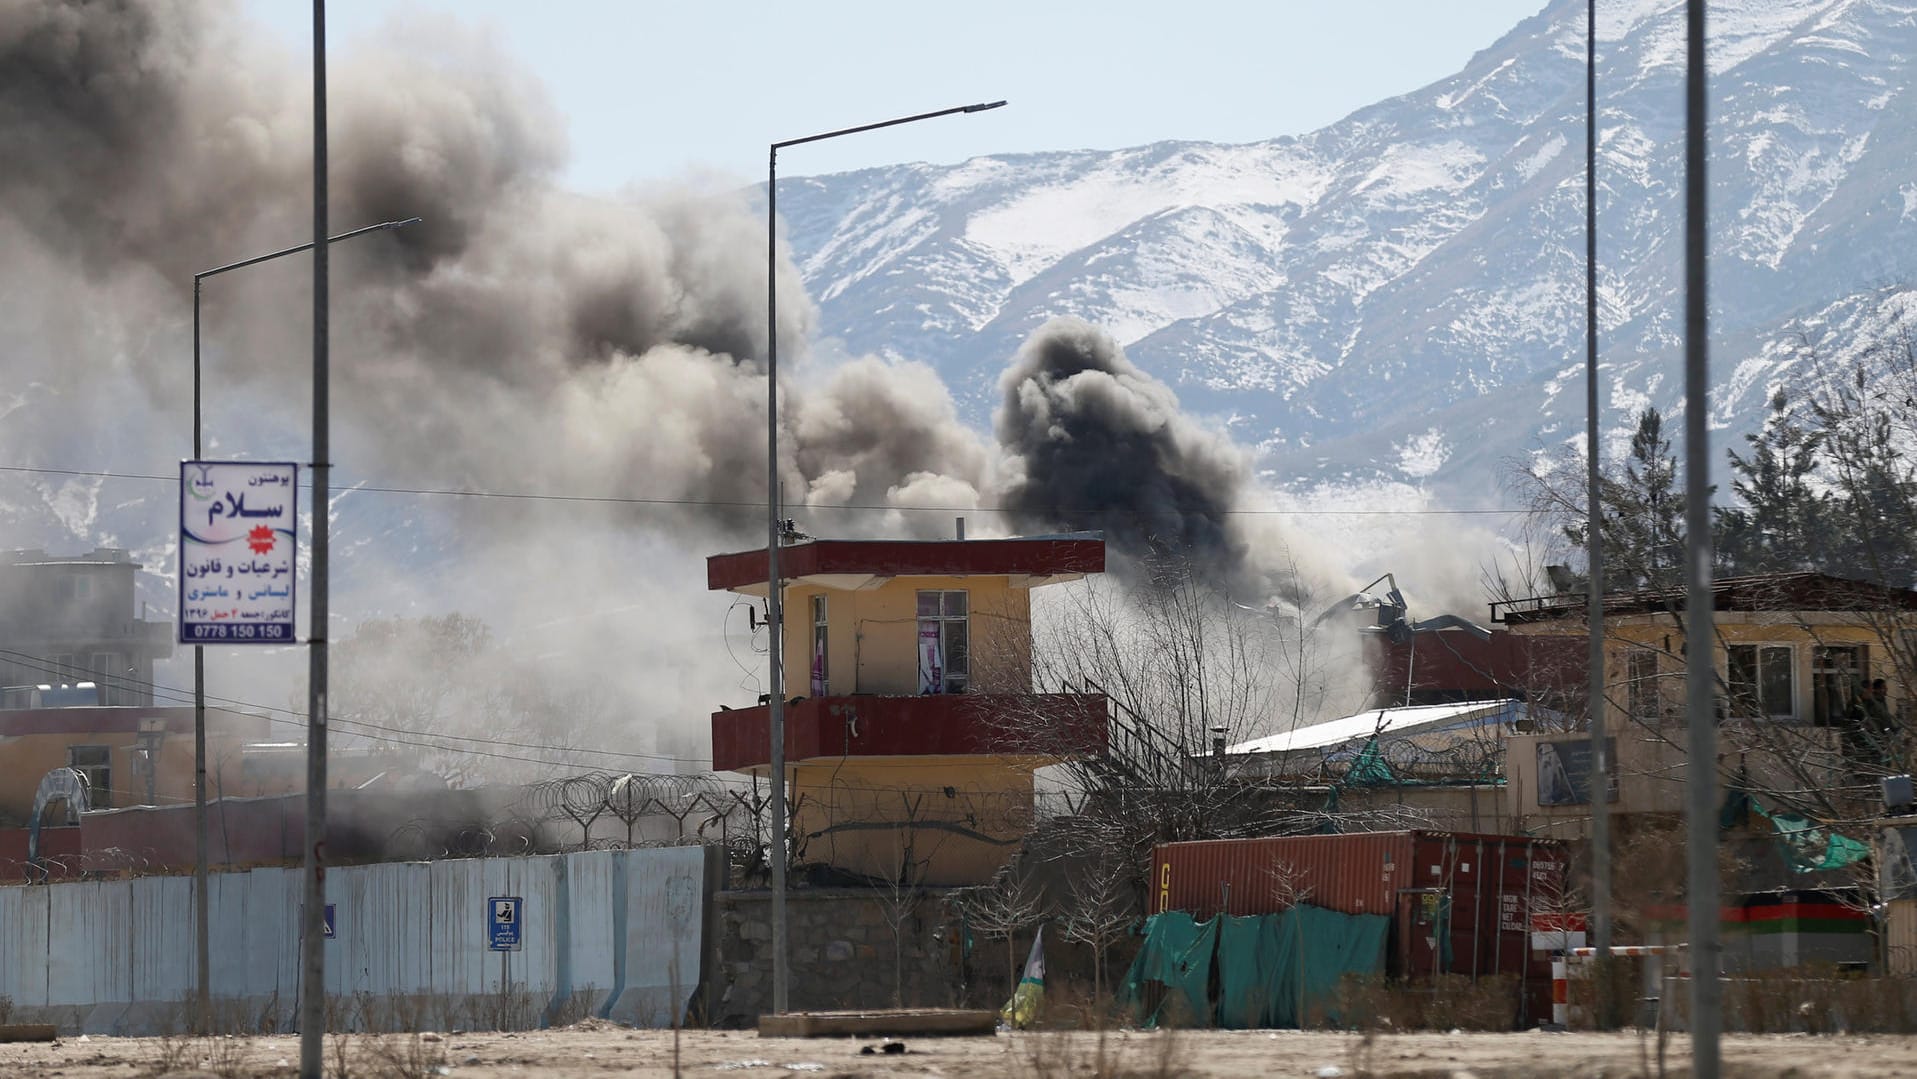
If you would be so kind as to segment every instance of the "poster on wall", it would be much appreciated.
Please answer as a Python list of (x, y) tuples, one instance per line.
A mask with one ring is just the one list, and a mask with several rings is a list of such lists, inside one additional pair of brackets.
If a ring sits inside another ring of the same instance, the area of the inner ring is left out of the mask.
[(940, 625), (936, 620), (924, 620), (919, 623), (920, 686), (918, 691), (922, 694), (938, 694), (944, 692), (944, 685)]
[[(1539, 806), (1583, 805), (1590, 803), (1591, 780), (1596, 767), (1590, 738), (1569, 738), (1561, 740), (1541, 741), (1537, 744), (1537, 802)], [(1606, 737), (1605, 754), (1612, 764), (1608, 778), (1606, 802), (1616, 802), (1618, 797), (1616, 768), (1615, 739)]]
[(183, 461), (181, 465), (178, 598), (178, 641), (187, 644), (284, 644), (294, 641), (297, 528), (297, 465), (290, 463)]

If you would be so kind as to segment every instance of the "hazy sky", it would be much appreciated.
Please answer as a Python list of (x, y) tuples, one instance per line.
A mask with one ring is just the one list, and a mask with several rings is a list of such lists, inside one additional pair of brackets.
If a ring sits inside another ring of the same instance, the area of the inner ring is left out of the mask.
[[(1111, 149), (1176, 138), (1240, 143), (1313, 130), (1375, 101), (1415, 89), (1457, 71), (1471, 55), (1544, 6), (1544, 0), (1222, 0), (1059, 2), (980, 0), (943, 4), (872, 0), (698, 0), (329, 0), (329, 45), (335, 57), (394, 18), (455, 18), (492, 34), (502, 50), (536, 74), (569, 124), (571, 186), (594, 191), (706, 169), (747, 181), (764, 176), (768, 142), (976, 101), (1008, 99), (1011, 106), (987, 114), (954, 117), (792, 149), (781, 155), (781, 175), (833, 172), (904, 161), (954, 162), (982, 154), (1081, 148)], [(310, 5), (296, 0), (245, 0), (245, 9), (289, 45), (304, 50), (310, 41)]]

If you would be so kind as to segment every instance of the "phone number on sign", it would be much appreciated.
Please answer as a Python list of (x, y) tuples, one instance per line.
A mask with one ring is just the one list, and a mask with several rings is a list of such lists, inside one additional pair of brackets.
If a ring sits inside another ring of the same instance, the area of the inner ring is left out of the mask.
[(193, 624), (188, 626), (188, 635), (195, 640), (257, 640), (274, 641), (291, 639), (293, 635), (291, 626), (280, 624)]

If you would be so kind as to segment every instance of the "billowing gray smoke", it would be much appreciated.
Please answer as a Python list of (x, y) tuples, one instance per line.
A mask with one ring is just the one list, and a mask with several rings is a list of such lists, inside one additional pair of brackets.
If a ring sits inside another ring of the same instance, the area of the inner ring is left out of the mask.
[(1190, 559), (1199, 564), (1236, 566), (1245, 552), (1229, 526), (1229, 514), (1243, 494), (1249, 473), (1243, 454), (1225, 439), (1201, 428), (1180, 412), (1173, 391), (1133, 366), (1106, 332), (1074, 319), (1056, 319), (1043, 326), (1026, 344), (1000, 382), (1004, 400), (996, 419), (997, 435), (1010, 460), (1001, 503), (1018, 528), (1102, 529), (1122, 548), (1134, 554), (1156, 553)]
[[(623, 203), (573, 197), (554, 187), (564, 125), (513, 66), (456, 27), (412, 26), (345, 50), (332, 75), (332, 220), (340, 227), (418, 215), (423, 223), (335, 249), (335, 414), (369, 444), (341, 461), (343, 478), (601, 493), (721, 505), (680, 511), (748, 535), (751, 516), (725, 504), (763, 502), (764, 222), (742, 196), (667, 192)], [(88, 279), (160, 308), (122, 316), (177, 323), (192, 271), (289, 244), (306, 234), (311, 110), (302, 67), (251, 39), (229, 3), (6, 0), (0, 21), (0, 219)], [(818, 386), (797, 385), (782, 416), (794, 451), (785, 484), (789, 500), (886, 505), (927, 490), (975, 505), (990, 455), (957, 421), (930, 372), (852, 364)], [(300, 356), (305, 332), (293, 260), (208, 287), (214, 339), (261, 356)], [(800, 362), (814, 316), (789, 260), (782, 260), (781, 352)], [(221, 386), (252, 379), (256, 391), (298, 390), (303, 364), (254, 362), (222, 371)], [(181, 364), (138, 363), (160, 412), (182, 403)], [(856, 530), (875, 516), (847, 515), (841, 526)], [(154, 280), (172, 286), (174, 299), (151, 296)], [(265, 311), (252, 302), (278, 288)]]
[[(747, 620), (695, 584), (703, 555), (757, 543), (764, 533), (765, 218), (745, 193), (669, 189), (593, 201), (558, 189), (564, 127), (539, 90), (482, 39), (440, 21), (400, 25), (333, 51), (330, 85), (332, 221), (337, 229), (417, 215), (423, 223), (332, 248), (334, 481), (337, 487), (452, 488), (636, 500), (627, 504), (346, 493), (334, 501), (334, 633), (344, 639), (362, 619), (462, 610), (491, 624), (500, 648), (548, 683), (603, 693), (631, 748), (692, 757), (705, 749), (702, 718), (731, 686), (747, 700), (757, 689), (748, 635), (729, 653), (726, 628)], [(193, 272), (300, 242), (310, 236), (311, 107), (307, 64), (251, 30), (228, 0), (0, 0), (0, 388), (0, 464), (165, 475), (189, 447), (189, 293)], [(951, 515), (915, 509), (979, 506), (995, 461), (986, 442), (958, 422), (949, 397), (927, 367), (856, 359), (828, 373), (808, 372), (806, 346), (815, 317), (789, 258), (781, 258), (780, 352), (795, 376), (782, 399), (786, 499), (820, 508), (809, 524), (824, 533), (948, 531)], [(306, 460), (308, 260), (293, 257), (207, 281), (205, 312), (209, 455)], [(153, 570), (170, 569), (168, 489), (150, 482), (29, 476), (0, 474), (0, 546), (128, 547)], [(217, 665), (215, 692), (272, 707), (288, 699), (284, 678), (251, 655)]]
[[(439, 22), (403, 25), (335, 52), (330, 80), (332, 221), (338, 229), (417, 215), (423, 223), (332, 249), (335, 484), (623, 497), (630, 505), (358, 495), (335, 505), (340, 620), (461, 608), (500, 625), (500, 645), (545, 665), (571, 664), (583, 684), (636, 678), (619, 704), (634, 727), (697, 724), (718, 684), (753, 693), (756, 664), (712, 638), (726, 611), (683, 586), (702, 555), (762, 537), (766, 262), (762, 213), (740, 192), (655, 191), (610, 201), (572, 197), (555, 186), (564, 126), (539, 91), (483, 39)], [(187, 449), (189, 286), (194, 272), (308, 238), (311, 130), (308, 65), (255, 35), (229, 0), (0, 0), (0, 429), (8, 464), (164, 474)], [(1042, 329), (1006, 374), (997, 448), (959, 422), (949, 394), (926, 366), (857, 358), (819, 376), (805, 369), (813, 314), (790, 258), (781, 259), (780, 351), (797, 371), (782, 406), (785, 500), (820, 533), (948, 534), (951, 512), (1002, 502), (1013, 530), (1103, 527), (1124, 551), (1190, 554), (1262, 582), (1268, 544), (1230, 515), (1247, 490), (1247, 463), (1229, 443), (1178, 414), (1176, 399), (1090, 326), (1059, 321)], [(210, 454), (304, 459), (308, 262), (291, 258), (218, 279), (207, 293)], [(6, 545), (118, 545), (165, 567), (171, 514), (154, 488), (32, 480), (69, 536), (9, 535)], [(424, 522), (459, 536), (463, 551), (403, 550)]]

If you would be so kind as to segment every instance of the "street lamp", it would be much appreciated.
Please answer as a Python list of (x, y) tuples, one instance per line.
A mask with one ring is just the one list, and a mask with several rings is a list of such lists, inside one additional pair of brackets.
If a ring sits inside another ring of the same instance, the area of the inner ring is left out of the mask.
[(773, 1011), (781, 1014), (788, 1010), (788, 984), (786, 898), (786, 863), (788, 855), (785, 785), (784, 709), (781, 643), (783, 613), (779, 553), (781, 538), (777, 425), (776, 212), (776, 168), (779, 149), (950, 115), (986, 111), (1004, 106), (1005, 100), (954, 107), (777, 142), (770, 144), (767, 191), (768, 211), (767, 275), (768, 279), (767, 414), (767, 515), (769, 687), (768, 697), (770, 752), (770, 814), (775, 824), (777, 840), (771, 857), (772, 891)]
[[(195, 861), (195, 915), (198, 1022), (204, 1026), (210, 1015), (209, 933), (208, 920), (208, 865), (206, 811), (206, 750), (204, 668), (204, 646), (194, 644)], [(203, 452), (201, 335), (202, 285), (206, 278), (313, 249), (315, 244), (311, 241), (193, 274), (193, 353), (192, 376), (193, 459), (199, 460)], [(422, 220), (416, 217), (379, 223), (329, 237), (328, 245), (376, 231), (396, 229)]]
[(1608, 1030), (1616, 1025), (1617, 1011), (1610, 965), (1612, 958), (1612, 877), (1610, 809), (1608, 804), (1609, 778), (1616, 765), (1607, 744), (1607, 703), (1604, 666), (1604, 596), (1606, 581), (1600, 521), (1601, 515), (1599, 400), (1599, 337), (1596, 275), (1597, 248), (1595, 171), (1598, 134), (1595, 73), (1596, 41), (1595, 34), (1596, 0), (1586, 0), (1586, 113), (1585, 220), (1587, 475), (1587, 614), (1588, 650), (1587, 704), (1593, 769), (1590, 781), (1592, 903), (1589, 929), (1597, 963), (1597, 1029)]

